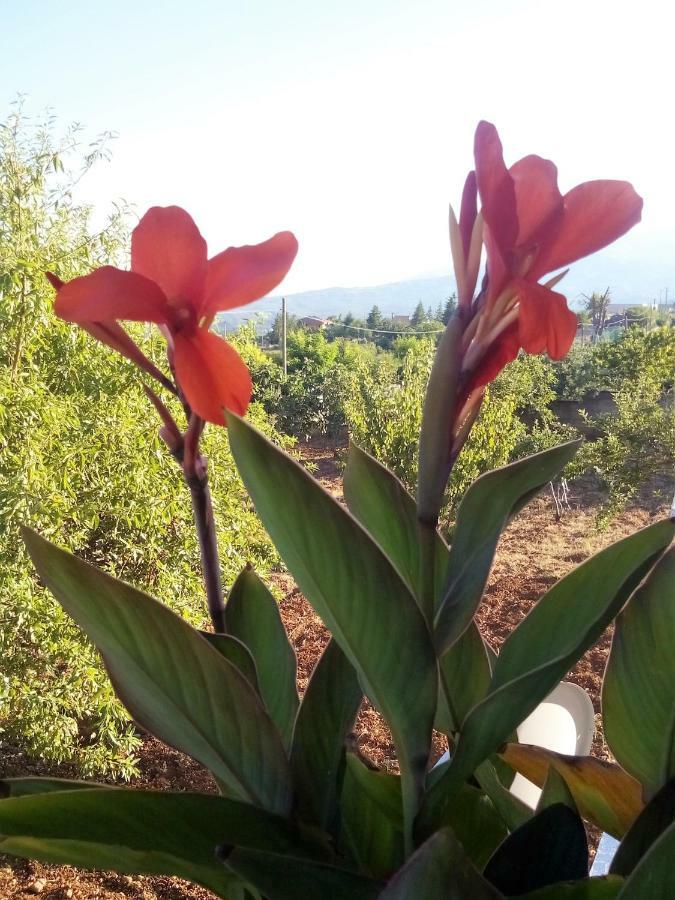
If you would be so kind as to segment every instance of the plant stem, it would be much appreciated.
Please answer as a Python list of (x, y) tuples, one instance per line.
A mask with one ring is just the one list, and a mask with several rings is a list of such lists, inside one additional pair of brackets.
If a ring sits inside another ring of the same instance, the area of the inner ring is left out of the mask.
[(419, 564), (418, 595), (420, 606), (430, 629), (433, 630), (433, 621), (435, 601), (435, 568), (436, 546), (436, 526), (431, 522), (418, 520), (419, 550)]
[(205, 469), (203, 473), (195, 472), (185, 478), (190, 489), (194, 518), (200, 547), (202, 567), (208, 607), (213, 628), (216, 633), (226, 633), (225, 613), (218, 552), (212, 504), (207, 475)]

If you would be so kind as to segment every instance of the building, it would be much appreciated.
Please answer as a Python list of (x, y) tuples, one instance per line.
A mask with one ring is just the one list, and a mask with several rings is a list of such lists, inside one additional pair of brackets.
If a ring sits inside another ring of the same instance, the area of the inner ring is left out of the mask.
[(306, 316), (299, 319), (297, 323), (299, 327), (309, 331), (320, 331), (327, 325), (326, 321), (316, 316)]

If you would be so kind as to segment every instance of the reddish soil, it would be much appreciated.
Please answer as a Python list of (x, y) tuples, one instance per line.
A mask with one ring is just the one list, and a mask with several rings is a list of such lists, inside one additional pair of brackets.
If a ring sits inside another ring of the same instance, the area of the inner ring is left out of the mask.
[[(647, 524), (666, 511), (665, 496), (645, 495), (641, 503), (620, 515), (603, 534), (596, 531), (594, 518), (599, 498), (589, 484), (581, 483), (572, 486), (569, 511), (557, 522), (551, 498), (546, 493), (534, 501), (509, 526), (501, 540), (484, 602), (477, 616), (484, 635), (496, 649), (551, 584), (592, 553)], [(100, 898), (104, 900), (208, 900), (210, 893), (177, 879), (125, 876), (47, 865), (0, 856), (0, 898), (39, 896), (53, 900)], [(303, 692), (313, 667), (328, 638), (325, 627), (286, 573), (278, 572), (272, 580), (284, 595), (280, 606), (283, 619), (298, 656), (299, 686)], [(157, 789), (211, 791), (214, 787), (209, 775), (193, 761), (149, 738), (144, 744), (140, 756), (140, 775), (133, 784)], [(390, 733), (376, 712), (367, 703), (359, 714), (354, 737), (360, 752), (381, 768), (397, 769)], [(608, 631), (571, 672), (568, 678), (586, 689), (596, 708), (596, 723), (599, 727), (599, 691), (612, 633)], [(314, 445), (303, 449), (302, 456), (331, 493), (342, 499), (338, 460), (344, 451), (338, 446)], [(18, 749), (7, 748), (0, 763), (0, 777), (24, 774), (73, 774), (62, 767), (58, 772), (26, 757)], [(593, 754), (608, 759), (609, 753), (598, 727)], [(435, 748), (438, 755), (443, 749), (440, 740)]]

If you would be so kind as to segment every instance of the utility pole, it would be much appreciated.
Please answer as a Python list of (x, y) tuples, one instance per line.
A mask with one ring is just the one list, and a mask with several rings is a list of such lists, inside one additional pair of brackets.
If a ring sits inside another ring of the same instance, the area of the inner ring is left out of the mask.
[(284, 296), (282, 299), (281, 324), (281, 335), (282, 353), (283, 375), (285, 381), (287, 377), (287, 314), (286, 299)]

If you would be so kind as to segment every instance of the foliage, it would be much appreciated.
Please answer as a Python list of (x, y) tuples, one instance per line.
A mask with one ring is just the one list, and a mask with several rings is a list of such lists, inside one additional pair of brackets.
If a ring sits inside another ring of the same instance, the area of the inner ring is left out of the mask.
[(604, 415), (593, 423), (604, 432), (597, 440), (586, 442), (571, 473), (578, 474), (590, 470), (596, 474), (607, 491), (607, 498), (598, 514), (598, 523), (602, 528), (633, 499), (647, 478), (662, 473), (671, 473), (675, 462), (675, 394), (672, 388), (664, 395), (658, 376), (648, 370), (631, 380), (626, 379), (613, 396), (618, 409), (616, 415)]
[[(2, 156), (0, 164), (0, 280), (2, 284), (0, 363), (0, 619), (0, 732), (5, 740), (18, 738), (28, 751), (52, 760), (72, 759), (82, 771), (129, 775), (134, 766), (135, 731), (107, 683), (99, 657), (45, 590), (34, 582), (17, 534), (20, 523), (30, 520), (56, 540), (105, 569), (157, 593), (195, 624), (204, 618), (198, 550), (183, 488), (157, 435), (158, 425), (148, 414), (147, 402), (128, 365), (82, 332), (55, 320), (51, 311), (53, 291), (42, 274), (50, 267), (69, 277), (120, 258), (126, 223), (122, 208), (114, 213), (103, 233), (90, 235), (90, 210), (71, 199), (73, 185), (104, 150), (96, 143), (85, 158), (78, 156), (78, 131), (70, 129), (63, 138), (54, 137), (55, 121), (31, 123), (18, 108), (0, 129)], [(221, 549), (224, 581), (232, 582), (245, 560), (252, 559), (263, 571), (276, 557), (249, 505), (234, 469), (224, 432), (208, 433), (206, 447), (215, 464), (214, 492), (217, 518), (223, 525)], [(157, 356), (158, 348), (139, 325), (133, 332), (151, 356)], [(258, 407), (252, 415), (271, 434), (264, 412)]]
[[(446, 516), (450, 514), (470, 483), (483, 472), (523, 455), (554, 444), (567, 434), (548, 408), (555, 396), (553, 388), (554, 376), (552, 366), (540, 357), (522, 356), (501, 374), (488, 390), (481, 413), (457, 462), (450, 480), (447, 497), (449, 505)], [(400, 366), (394, 369), (390, 359), (378, 357), (376, 364), (354, 382), (354, 389), (347, 402), (347, 418), (352, 439), (393, 470), (411, 490), (417, 478), (417, 442), (422, 416), (422, 402), (435, 350), (435, 341), (400, 337), (393, 348), (396, 357), (402, 356)]]
[[(667, 861), (673, 832), (673, 754), (663, 752), (663, 716), (672, 718), (675, 682), (667, 649), (674, 637), (672, 523), (660, 522), (605, 549), (555, 583), (507, 640), (491, 664), (475, 620), (499, 535), (511, 515), (564, 466), (576, 448), (566, 444), (484, 476), (465, 493), (452, 551), (436, 540), (431, 565), (446, 575), (433, 587), (433, 617), (424, 621), (425, 556), (415, 518), (415, 502), (387, 469), (354, 448), (344, 491), (352, 516), (301, 467), (244, 420), (229, 416), (229, 436), (236, 464), (258, 511), (295, 580), (333, 634), (300, 705), (290, 748), (264, 705), (265, 690), (281, 691), (280, 708), (296, 708), (295, 685), (276, 679), (268, 660), (292, 655), (275, 603), (267, 603), (261, 582), (246, 569), (232, 592), (238, 640), (246, 640), (263, 685), (220, 655), (226, 634), (211, 642), (157, 602), (27, 531), (25, 540), (41, 578), (104, 654), (118, 691), (138, 722), (207, 766), (218, 778), (221, 796), (105, 789), (42, 779), (6, 779), (0, 804), (0, 849), (61, 863), (105, 866), (132, 873), (178, 874), (226, 898), (246, 891), (255, 898), (293, 898), (317, 892), (337, 898), (499, 897), (577, 888), (589, 897), (605, 897), (654, 880), (666, 896), (674, 875)], [(619, 631), (612, 648), (605, 701), (615, 755), (629, 760), (636, 779), (614, 764), (557, 756), (549, 750), (504, 742), (621, 611)], [(390, 725), (401, 775), (373, 770), (344, 748), (364, 690)], [(590, 879), (583, 817), (623, 839), (613, 880)], [(502, 785), (494, 767), (498, 750), (518, 769), (545, 786), (536, 811), (523, 806)], [(425, 774), (437, 701), (468, 710), (459, 720), (436, 721), (454, 747), (453, 759), (430, 778)], [(656, 616), (664, 650), (659, 667), (658, 698), (648, 706), (640, 702), (641, 678), (654, 663), (644, 653)], [(484, 668), (479, 695), (466, 704), (463, 695), (475, 689), (467, 667)], [(251, 604), (259, 604), (265, 627), (240, 617)], [(169, 816), (177, 828), (155, 829), (144, 824)], [(641, 783), (649, 785), (652, 802), (643, 801)], [(541, 781), (542, 753), (550, 769)]]

